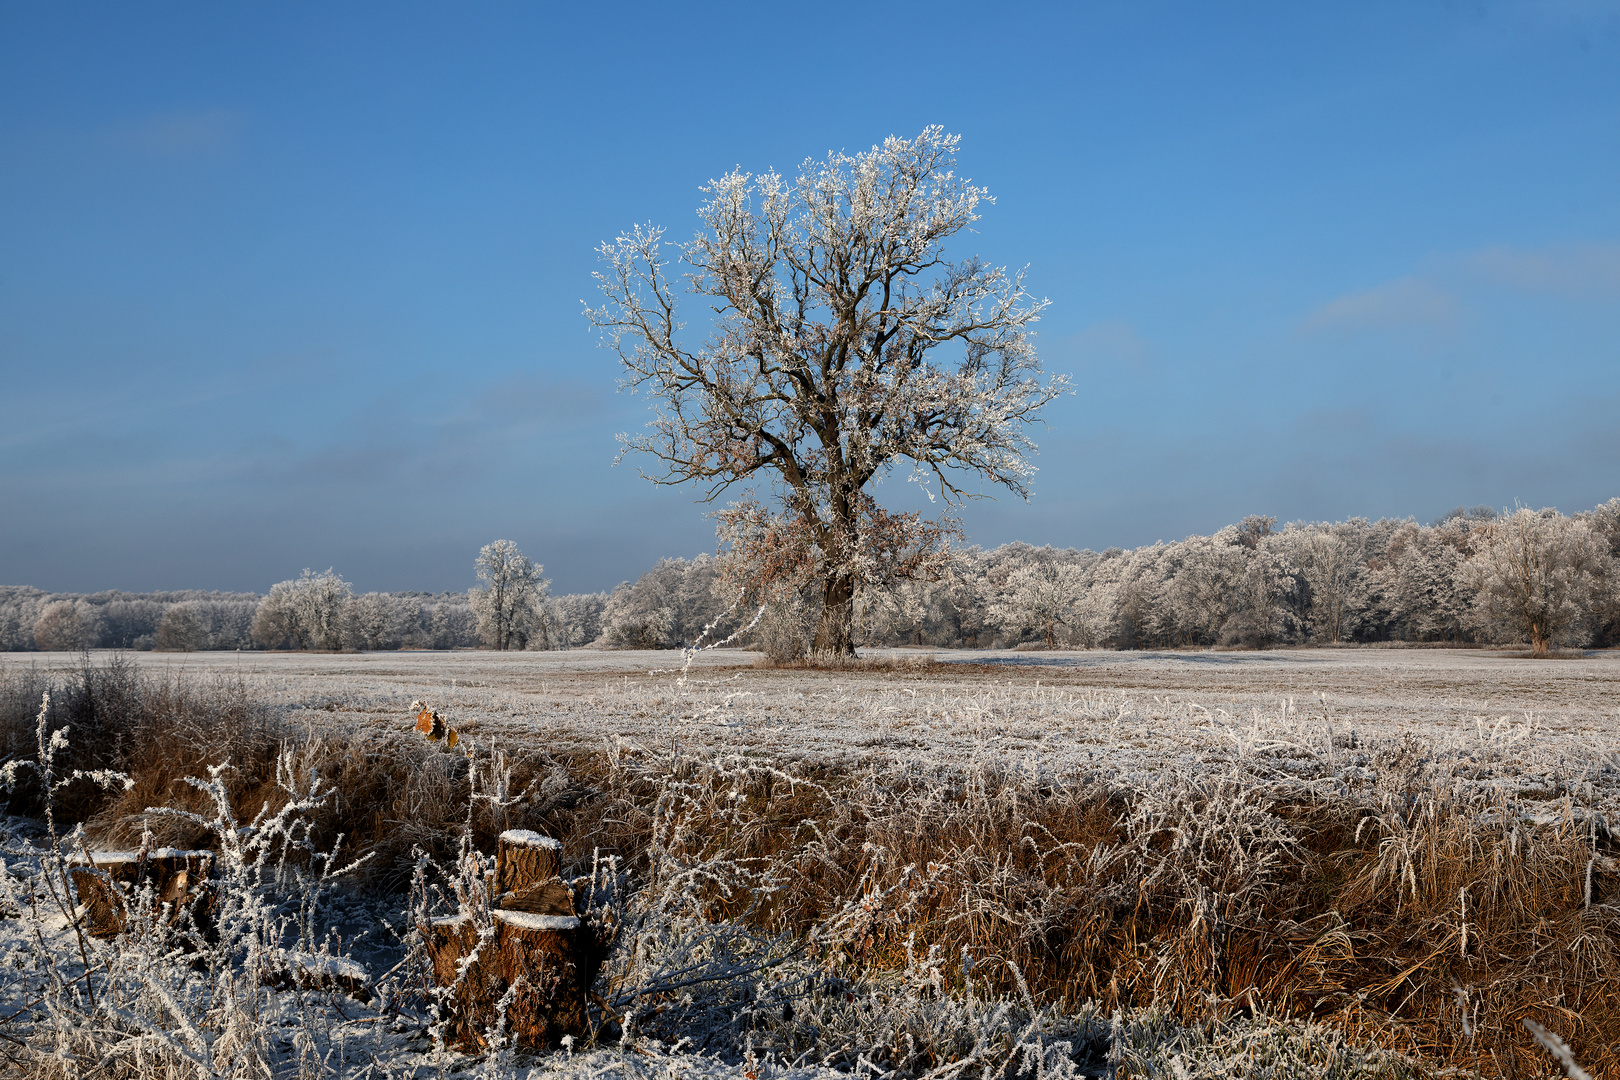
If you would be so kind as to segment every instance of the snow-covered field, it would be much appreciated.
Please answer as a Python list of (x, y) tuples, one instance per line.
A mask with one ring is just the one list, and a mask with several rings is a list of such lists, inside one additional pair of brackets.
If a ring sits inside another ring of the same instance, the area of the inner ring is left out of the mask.
[[(1450, 742), (1477, 739), (1484, 728), (1516, 739), (1528, 753), (1578, 758), (1620, 751), (1620, 652), (1591, 652), (1578, 659), (1529, 660), (1508, 653), (1474, 650), (1360, 648), (1251, 652), (1051, 652), (875, 650), (864, 655), (907, 659), (936, 658), (934, 666), (889, 671), (798, 671), (755, 668), (753, 653), (717, 650), (698, 654), (687, 669), (679, 652), (397, 652), (358, 654), (236, 653), (125, 653), (123, 658), (146, 669), (200, 677), (239, 676), (270, 699), (322, 724), (408, 726), (412, 700), (426, 701), (450, 717), (462, 732), (504, 744), (599, 747), (604, 737), (829, 762), (965, 764), (990, 758), (1045, 773), (1085, 768), (1123, 776), (1282, 739), (1318, 747), (1331, 733)], [(0, 665), (66, 670), (81, 663), (79, 654), (0, 654)]]
[[(1445, 752), (1456, 779), (1527, 801), (1563, 799), (1575, 774), (1599, 779), (1583, 788), (1583, 814), (1620, 811), (1620, 653), (1537, 661), (1483, 650), (1359, 649), (1252, 652), (886, 652), (893, 670), (806, 671), (757, 668), (752, 653), (714, 650), (691, 659), (669, 652), (272, 654), (268, 653), (121, 654), (121, 661), (195, 681), (229, 676), (314, 728), (409, 730), (412, 701), (425, 701), (482, 746), (598, 751), (607, 743), (699, 755), (715, 751), (766, 761), (969, 774), (988, 765), (1000, 773), (1062, 780), (1079, 774), (1143, 791), (1168, 775), (1232, 769), (1329, 794), (1372, 774), (1367, 748), (1406, 745), (1418, 755)], [(1140, 1076), (1225, 1076), (1234, 1062), (1292, 1061), (1277, 1076), (1359, 1075), (1360, 1061), (1332, 1031), (1236, 1017), (1192, 1032), (1145, 1008), (1109, 1018), (929, 992), (926, 963), (839, 1002), (801, 1003), (827, 1031), (850, 1030), (852, 1040), (895, 1025), (963, 1026), (965, 1045), (1047, 1047), (1046, 1066), (1059, 1072), (1115, 1046)], [(285, 1075), (428, 1075), (471, 1068), (547, 1077), (635, 1076), (822, 1077), (863, 1071), (855, 1058), (836, 1071), (808, 1056), (796, 1061), (733, 1051), (701, 1057), (649, 1038), (633, 1052), (611, 1049), (538, 1058), (445, 1061), (424, 1036), (373, 1006), (285, 994), (257, 1021), (274, 1030)], [(17, 918), (0, 925), (0, 949), (19, 976), (0, 997), (27, 1020), (28, 996), (49, 982)], [(0, 672), (74, 669), (84, 662), (79, 654), (0, 654)], [(375, 915), (337, 891), (326, 908), (352, 931)], [(76, 953), (66, 923), (46, 923), (71, 983)], [(1405, 1075), (1398, 1061), (1368, 1075)], [(147, 992), (132, 973), (131, 1000)], [(12, 855), (12, 874), (29, 869)]]

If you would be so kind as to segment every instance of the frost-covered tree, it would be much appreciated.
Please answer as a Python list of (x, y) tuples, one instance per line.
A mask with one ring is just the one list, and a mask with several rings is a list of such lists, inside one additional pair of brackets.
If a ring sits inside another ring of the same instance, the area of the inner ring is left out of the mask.
[(542, 607), (549, 583), (542, 577), (543, 567), (522, 554), (513, 541), (497, 540), (481, 549), (475, 564), (480, 585), (470, 590), (468, 595), (478, 622), (478, 636), (489, 647), (498, 650), (525, 649), (532, 639), (545, 639), (545, 622)]
[(44, 605), (50, 601), (50, 596), (39, 589), (25, 586), (0, 586), (0, 650), (7, 651), (29, 650), (36, 647), (32, 628), (38, 620)]
[(413, 648), (447, 649), (473, 647), (481, 643), (477, 630), (477, 621), (466, 593), (419, 594), (409, 597), (415, 613), (402, 645)]
[(1534, 655), (1544, 656), (1565, 631), (1579, 624), (1603, 598), (1601, 591), (1610, 576), (1610, 556), (1606, 542), (1583, 520), (1571, 519), (1551, 510), (1534, 511), (1524, 507), (1480, 529), (1474, 556), (1464, 566), (1465, 579), (1477, 593), (1477, 611), (1485, 623), (1523, 636), (1529, 641)]
[(1472, 524), (1459, 518), (1428, 528), (1409, 521), (1396, 528), (1388, 541), (1383, 561), (1372, 571), (1379, 577), (1391, 620), (1391, 636), (1405, 640), (1456, 642), (1468, 638), (1472, 632), (1474, 592), (1462, 579), (1461, 568), (1472, 551)]
[(675, 611), (663, 594), (651, 589), (637, 589), (633, 583), (623, 582), (611, 592), (603, 614), (604, 638), (609, 647), (630, 649), (672, 649), (677, 644)]
[(346, 647), (361, 651), (391, 650), (400, 648), (415, 626), (419, 606), (409, 598), (387, 593), (372, 592), (351, 598), (346, 604), (344, 616), (344, 638)]
[(1236, 541), (1235, 529), (1227, 529), (1213, 536), (1192, 536), (1176, 545), (1170, 555), (1173, 571), (1164, 589), (1169, 628), (1178, 645), (1212, 645), (1218, 642), (1241, 603), (1243, 583), (1248, 569), (1248, 550)]
[(1119, 649), (1133, 649), (1176, 643), (1174, 606), (1170, 594), (1171, 575), (1175, 546), (1158, 543), (1129, 551), (1112, 548), (1104, 552), (1093, 569), (1091, 588), (1108, 613), (1104, 626), (1108, 643)]
[[(114, 648), (136, 648), (138, 641), (149, 646), (169, 605), (157, 599), (121, 594), (115, 594), (101, 609), (106, 626), (105, 639), (107, 645)], [(247, 619), (250, 623), (257, 602), (257, 596), (246, 602)]]
[(1595, 644), (1606, 647), (1620, 644), (1620, 580), (1615, 579), (1620, 573), (1620, 498), (1614, 498), (1594, 509), (1586, 518), (1590, 528), (1606, 545), (1610, 553), (1609, 574), (1604, 600), (1594, 613), (1593, 639)]
[(662, 228), (640, 226), (601, 247), (604, 306), (586, 313), (625, 365), (625, 385), (649, 394), (658, 405), (647, 434), (623, 438), (625, 448), (657, 459), (654, 483), (702, 483), (709, 500), (741, 481), (769, 480), (779, 498), (781, 556), (805, 565), (821, 613), (812, 645), (817, 652), (852, 653), (855, 595), (886, 575), (927, 576), (942, 565), (928, 556), (943, 547), (952, 530), (913, 514), (886, 513), (866, 490), (873, 481), (906, 464), (925, 485), (937, 482), (948, 507), (968, 493), (961, 482), (973, 476), (1028, 496), (1028, 425), (1067, 381), (1043, 375), (1028, 332), (1042, 306), (1024, 290), (1022, 277), (973, 258), (947, 259), (945, 242), (974, 223), (985, 193), (953, 172), (958, 139), (932, 126), (912, 140), (892, 137), (866, 153), (805, 160), (796, 182), (734, 171), (704, 187), (703, 228), (679, 253), (690, 289), (713, 309), (700, 342), (684, 333)]
[(927, 597), (927, 621), (924, 633), (927, 643), (976, 647), (984, 643), (983, 639), (994, 634), (994, 625), (989, 615), (989, 602), (986, 583), (978, 566), (983, 554), (976, 547), (962, 553), (947, 575), (940, 582), (918, 582), (917, 586)]
[(33, 637), (37, 648), (43, 651), (71, 651), (94, 647), (100, 632), (99, 617), (86, 601), (62, 599), (45, 605), (33, 627)]
[(1260, 647), (1297, 638), (1304, 592), (1300, 575), (1276, 534), (1268, 533), (1261, 537), (1249, 556), (1238, 609), (1223, 635), (1223, 643)]
[(250, 648), (252, 644), (251, 635), (252, 622), (257, 610), (258, 598), (226, 595), (195, 601), (196, 609), (208, 627), (208, 639), (207, 648), (216, 650)]
[(598, 639), (602, 633), (603, 614), (608, 598), (606, 593), (571, 594), (549, 598), (545, 606), (547, 622), (551, 629), (553, 646), (560, 649), (568, 649), (586, 645)]
[(1291, 541), (1292, 555), (1308, 587), (1310, 622), (1316, 640), (1337, 644), (1348, 631), (1354, 614), (1352, 605), (1362, 572), (1366, 545), (1366, 520), (1361, 518), (1341, 523), (1323, 523), (1285, 532), (1285, 540)]
[(189, 652), (208, 648), (210, 634), (208, 624), (195, 602), (183, 602), (170, 606), (164, 613), (155, 635), (156, 648), (165, 650)]
[(992, 611), (993, 618), (1016, 634), (1030, 628), (1039, 633), (1048, 649), (1056, 647), (1059, 628), (1068, 628), (1075, 620), (1075, 612), (1085, 592), (1085, 575), (1080, 567), (1053, 561), (1017, 569), (1009, 575), (1006, 588)]
[(1584, 517), (1589, 526), (1607, 547), (1612, 557), (1620, 559), (1620, 497), (1616, 497), (1600, 505)]
[(693, 559), (662, 558), (633, 583), (622, 583), (609, 596), (601, 617), (606, 643), (615, 648), (670, 648), (695, 644), (711, 624), (710, 641), (722, 638), (737, 626), (729, 610), (736, 595), (718, 586), (721, 562), (712, 555), (702, 554)]
[(299, 578), (276, 583), (258, 606), (251, 630), (253, 641), (267, 648), (324, 649), (336, 651), (343, 648), (343, 618), (346, 605), (352, 594), (352, 587), (331, 569), (317, 574), (306, 568)]

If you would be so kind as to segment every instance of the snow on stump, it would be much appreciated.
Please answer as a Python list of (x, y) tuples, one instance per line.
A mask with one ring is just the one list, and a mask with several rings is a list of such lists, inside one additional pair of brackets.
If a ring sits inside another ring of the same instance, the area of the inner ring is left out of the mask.
[(82, 852), (69, 859), (69, 873), (86, 916), (92, 936), (115, 937), (127, 926), (129, 901), (135, 889), (151, 886), (155, 908), (168, 925), (173, 925), (186, 907), (199, 897), (208, 878), (214, 855), (213, 851), (158, 848), (143, 853), (139, 851)]
[(557, 1045), (563, 1037), (586, 1033), (586, 995), (598, 964), (576, 914), (569, 885), (557, 876), (561, 848), (557, 841), (527, 830), (510, 830), (500, 835), (492, 884), (494, 906), (487, 913), (465, 910), (421, 928), (438, 987), (447, 991), (440, 1013), (446, 1020), (446, 1040), (469, 1049), (483, 1049), (504, 1019), (505, 1034), (517, 1047), (542, 1048)]

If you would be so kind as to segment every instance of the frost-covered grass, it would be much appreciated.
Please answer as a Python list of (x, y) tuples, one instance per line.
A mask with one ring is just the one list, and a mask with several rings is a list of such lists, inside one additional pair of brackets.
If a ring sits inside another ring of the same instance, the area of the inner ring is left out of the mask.
[[(220, 773), (218, 795), (182, 783), (148, 786), (155, 800), (196, 793), (181, 824), (214, 833), (222, 798), (248, 819), (265, 800), (320, 853), (344, 830), (374, 851), (368, 887), (303, 906), (294, 875), (319, 873), (307, 855), (241, 886), (263, 955), (325, 947), (369, 967), (371, 1003), (273, 981), (233, 1006), (195, 980), (195, 960), (133, 940), (86, 945), (131, 959), (90, 954), (88, 980), (67, 910), (50, 911), (47, 842), (6, 855), (21, 917), (0, 923), (10, 953), (1, 1034), (33, 1045), (85, 1010), (98, 980), (114, 970), (164, 971), (175, 1006), (133, 1013), (189, 1047), (181, 1014), (207, 1046), (253, 1045), (267, 1075), (427, 1074), (465, 1068), (542, 1076), (999, 1075), (1022, 1066), (1149, 1076), (1417, 1076), (1445, 1064), (1497, 1075), (1547, 1075), (1553, 1062), (1518, 1021), (1527, 1015), (1564, 1037), (1592, 1075), (1618, 1076), (1620, 872), (1614, 861), (1620, 790), (1611, 659), (1529, 664), (1473, 654), (1342, 652), (1294, 654), (1036, 654), (1043, 667), (1001, 668), (997, 653), (912, 670), (770, 671), (716, 661), (674, 671), (672, 654), (243, 657), (243, 673), (212, 685), (220, 665), (193, 665), (179, 681), (129, 673), (124, 698), (178, 701), (174, 757), (200, 757), (217, 744), (202, 704), (259, 703), (271, 772), (253, 782)], [(620, 931), (596, 989), (595, 1040), (549, 1056), (461, 1058), (438, 1045), (420, 970), (382, 923), (352, 949), (355, 908), (369, 908), (409, 938), (408, 901), (447, 915), (461, 835), (476, 853), (503, 827), (537, 829), (562, 840), (571, 871)], [(466, 736), (452, 754), (410, 733), (409, 699), (429, 698)], [(127, 837), (138, 817), (116, 789), (85, 809), (92, 828)], [(50, 677), (13, 667), (0, 684), (0, 704), (20, 702)], [(80, 1047), (129, 1036), (123, 1020), (69, 1025)], [(410, 846), (430, 853), (414, 902), (387, 891), (416, 866)], [(92, 1055), (78, 1051), (48, 1068), (90, 1071)], [(67, 1003), (54, 1011), (28, 1002), (56, 985)], [(332, 788), (326, 802), (299, 796), (318, 775)], [(242, 946), (209, 970), (247, 971)], [(49, 1069), (2, 1039), (20, 1068)]]

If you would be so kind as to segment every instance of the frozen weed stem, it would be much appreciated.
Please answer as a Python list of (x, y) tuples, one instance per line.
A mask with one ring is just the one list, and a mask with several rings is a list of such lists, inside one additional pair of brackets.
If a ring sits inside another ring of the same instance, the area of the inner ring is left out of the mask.
[[(1387, 1075), (1421, 1074), (1417, 1059), (1495, 1074), (1534, 1075), (1546, 1062), (1518, 1020), (1526, 1014), (1559, 1026), (1584, 1061), (1603, 1061), (1620, 1038), (1620, 914), (1612, 816), (1618, 801), (1613, 767), (1570, 761), (1541, 788), (1508, 783), (1518, 767), (1495, 772), (1490, 747), (1365, 740), (1356, 754), (1314, 749), (1298, 733), (1234, 752), (1224, 763), (1126, 785), (1098, 776), (1043, 777), (996, 765), (843, 769), (675, 753), (617, 742), (593, 782), (604, 795), (570, 813), (561, 833), (575, 850), (589, 846), (618, 855), (644, 896), (667, 896), (638, 915), (626, 939), (640, 949), (609, 962), (623, 986), (704, 963), (729, 964), (737, 977), (637, 995), (636, 1029), (712, 1049), (741, 1041), (783, 1059), (870, 1065), (911, 1075), (958, 1063), (964, 1075), (995, 1070), (982, 1058), (967, 1066), (962, 1016), (935, 1027), (931, 1019), (978, 1003), (1016, 1028), (1043, 1015), (1078, 1046), (1096, 1044), (1095, 1028), (1074, 1019), (1122, 1014), (1131, 1032), (1122, 1054), (1146, 1075), (1178, 1075), (1216, 1045), (1275, 1056), (1285, 1042), (1323, 1076), (1378, 1060)], [(1460, 1023), (1456, 987), (1468, 993), (1468, 1024)]]

